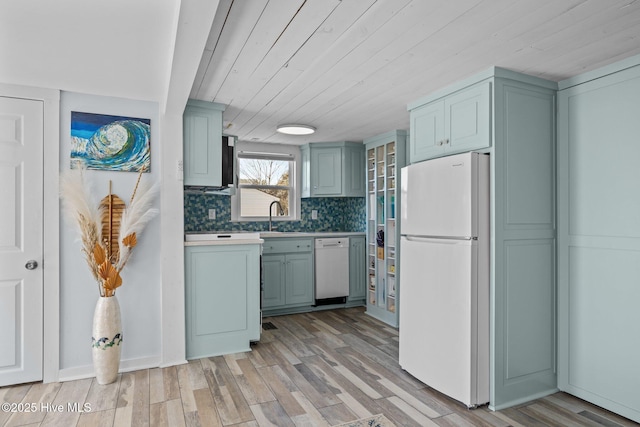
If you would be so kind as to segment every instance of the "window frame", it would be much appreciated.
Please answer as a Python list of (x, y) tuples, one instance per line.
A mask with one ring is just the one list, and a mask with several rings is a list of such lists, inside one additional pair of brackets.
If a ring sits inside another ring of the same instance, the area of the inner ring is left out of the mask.
[[(280, 189), (287, 188), (289, 191), (289, 215), (285, 216), (276, 215), (272, 216), (272, 221), (296, 221), (300, 220), (300, 152), (299, 147), (280, 144), (266, 144), (239, 142), (236, 153), (237, 180), (235, 193), (231, 197), (231, 222), (265, 222), (269, 221), (269, 216), (241, 216), (241, 189)], [(291, 162), (289, 173), (289, 186), (245, 184), (240, 184), (240, 173), (239, 158), (285, 160)]]

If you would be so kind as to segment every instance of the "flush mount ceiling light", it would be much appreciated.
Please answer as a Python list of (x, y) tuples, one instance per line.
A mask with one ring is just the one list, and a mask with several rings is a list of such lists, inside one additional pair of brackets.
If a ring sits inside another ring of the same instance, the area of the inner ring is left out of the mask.
[(283, 124), (277, 126), (277, 131), (284, 134), (293, 135), (306, 135), (313, 134), (316, 130), (314, 127), (306, 125), (294, 124)]

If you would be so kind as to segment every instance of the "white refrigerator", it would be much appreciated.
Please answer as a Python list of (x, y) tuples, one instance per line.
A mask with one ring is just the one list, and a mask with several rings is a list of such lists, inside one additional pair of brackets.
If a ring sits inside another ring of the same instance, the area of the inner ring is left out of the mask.
[(465, 153), (422, 162), (401, 169), (401, 233), (400, 264), (402, 273), (399, 307), (399, 361), (402, 368), (427, 385), (459, 401), (471, 408), (489, 402), (489, 155), (476, 153)]

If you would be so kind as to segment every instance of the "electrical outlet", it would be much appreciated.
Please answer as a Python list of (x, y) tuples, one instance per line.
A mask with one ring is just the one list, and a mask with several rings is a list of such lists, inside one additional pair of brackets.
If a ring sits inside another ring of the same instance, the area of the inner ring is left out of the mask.
[(179, 160), (177, 161), (176, 170), (176, 179), (179, 181), (183, 181), (184, 171), (183, 160)]
[(318, 218), (318, 211), (316, 210), (312, 210), (311, 213), (311, 219), (315, 220), (316, 219)]
[(208, 219), (213, 220), (217, 219), (216, 218), (216, 210), (214, 209), (209, 209), (208, 212)]

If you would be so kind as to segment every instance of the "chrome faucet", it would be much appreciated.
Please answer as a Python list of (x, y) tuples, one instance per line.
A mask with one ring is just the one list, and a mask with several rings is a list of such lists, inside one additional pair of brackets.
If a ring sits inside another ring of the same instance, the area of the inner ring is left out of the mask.
[(269, 206), (269, 231), (273, 231), (272, 228), (272, 208), (274, 204), (278, 204), (277, 205), (279, 208), (279, 213), (280, 215), (284, 215), (284, 211), (279, 201), (275, 200), (276, 201), (271, 202)]

